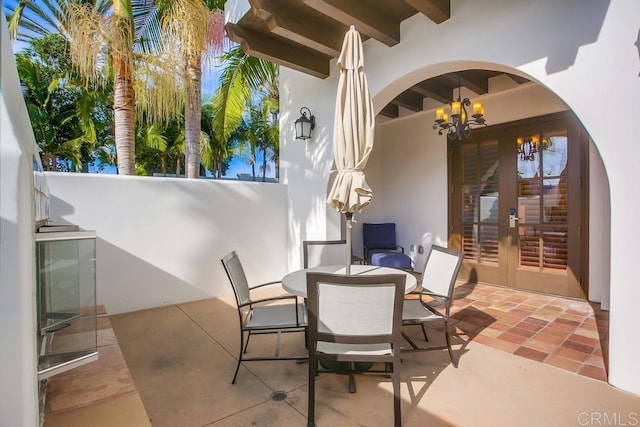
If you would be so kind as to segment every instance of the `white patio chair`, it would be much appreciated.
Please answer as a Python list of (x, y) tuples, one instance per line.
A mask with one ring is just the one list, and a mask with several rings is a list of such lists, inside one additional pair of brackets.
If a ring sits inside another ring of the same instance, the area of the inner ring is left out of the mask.
[[(453, 298), (454, 285), (464, 257), (463, 253), (432, 244), (427, 258), (420, 288), (420, 297), (416, 300), (406, 300), (403, 309), (403, 325), (420, 325), (426, 342), (429, 340), (424, 326), (431, 323), (444, 324), (446, 346), (432, 346), (420, 347), (408, 336), (403, 332), (403, 336), (412, 348), (407, 351), (426, 351), (447, 349), (453, 366), (457, 368), (457, 362), (453, 357), (449, 327), (450, 309)], [(432, 299), (426, 301), (425, 296)]]
[[(281, 360), (295, 360), (306, 359), (307, 355), (280, 357), (280, 334), (288, 332), (306, 332), (307, 317), (305, 304), (298, 303), (296, 295), (288, 295), (258, 299), (251, 299), (251, 291), (262, 287), (279, 283), (279, 281), (270, 282), (249, 288), (246, 276), (239, 258), (236, 252), (232, 251), (221, 260), (234, 291), (237, 303), (240, 329), (240, 347), (237, 365), (232, 381), (234, 385), (241, 362), (252, 361)], [(251, 334), (277, 334), (275, 356), (245, 357)], [(270, 305), (265, 304), (289, 299), (291, 303)]]
[(345, 264), (347, 247), (346, 246), (346, 240), (309, 240), (307, 241), (303, 241), (303, 268), (311, 268), (320, 266), (335, 265), (341, 265)]
[(351, 382), (356, 368), (355, 362), (384, 362), (385, 370), (369, 370), (365, 373), (391, 374), (394, 393), (394, 416), (395, 426), (401, 426), (400, 397), (400, 356), (402, 316), (402, 309), (406, 279), (404, 275), (349, 276), (318, 273), (307, 273), (307, 296), (309, 315), (308, 337), (309, 369), (308, 426), (315, 426), (315, 383), (317, 372), (326, 372), (319, 369), (318, 362), (350, 362), (348, 373)]

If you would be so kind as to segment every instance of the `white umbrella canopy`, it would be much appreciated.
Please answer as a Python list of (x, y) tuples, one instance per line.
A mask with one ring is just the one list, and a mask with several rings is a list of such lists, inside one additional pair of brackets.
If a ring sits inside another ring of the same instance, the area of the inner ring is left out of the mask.
[(333, 144), (336, 175), (326, 202), (347, 216), (347, 229), (346, 235), (347, 245), (347, 275), (350, 271), (351, 257), (351, 221), (353, 213), (361, 212), (372, 200), (373, 194), (365, 179), (364, 169), (374, 144), (375, 115), (364, 69), (362, 40), (359, 34), (352, 25), (344, 39), (341, 53), (336, 64), (340, 72), (336, 101)]

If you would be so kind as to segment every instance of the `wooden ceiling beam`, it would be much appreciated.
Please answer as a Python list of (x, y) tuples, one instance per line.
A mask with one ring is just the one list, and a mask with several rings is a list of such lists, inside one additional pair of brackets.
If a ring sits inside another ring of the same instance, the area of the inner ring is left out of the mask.
[(346, 25), (354, 25), (359, 32), (377, 40), (389, 46), (394, 46), (400, 42), (400, 22), (372, 5), (376, 4), (365, 0), (350, 1), (340, 0), (303, 0), (306, 5), (327, 16)]
[(486, 72), (481, 71), (477, 70), (469, 70), (461, 72), (461, 81), (463, 85), (478, 94), (484, 94), (488, 93), (489, 87), (489, 78)]
[(455, 73), (451, 73), (441, 76), (446, 79), (456, 87), (461, 86), (465, 87), (480, 95), (488, 93), (488, 78), (486, 72), (475, 70), (468, 70)]
[(379, 115), (393, 119), (398, 118), (399, 116), (399, 109), (397, 105), (389, 103), (379, 112)]
[(272, 33), (332, 57), (338, 57), (342, 46), (343, 34), (348, 30), (345, 25), (328, 18), (302, 5), (297, 9), (291, 5), (280, 0), (250, 0), (253, 13), (263, 21)]
[(417, 112), (423, 110), (423, 96), (410, 90), (406, 90), (391, 101), (392, 104), (403, 107), (412, 111)]
[(508, 77), (514, 81), (519, 84), (523, 84), (532, 81), (528, 79), (523, 77), (507, 73), (505, 73)]
[(437, 24), (439, 24), (449, 19), (450, 19), (450, 12), (451, 8), (450, 4), (450, 0), (406, 0), (404, 1)]
[(321, 54), (314, 50), (301, 46), (286, 42), (273, 36), (242, 27), (238, 24), (226, 23), (225, 28), (231, 40), (240, 44), (246, 54), (277, 63), (288, 67), (323, 79), (329, 76), (330, 72), (329, 68), (330, 58), (329, 56)]
[(438, 102), (445, 104), (449, 104), (452, 100), (452, 88), (448, 86), (444, 86), (433, 82), (428, 80), (425, 80), (413, 86), (411, 89), (425, 97), (431, 98)]

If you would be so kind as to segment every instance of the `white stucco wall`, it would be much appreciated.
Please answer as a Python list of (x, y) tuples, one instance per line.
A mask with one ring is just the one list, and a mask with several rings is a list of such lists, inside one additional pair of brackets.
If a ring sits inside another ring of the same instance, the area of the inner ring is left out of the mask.
[(35, 290), (34, 284), (35, 278), (34, 222), (32, 157), (36, 150), (35, 141), (21, 91), (12, 51), (10, 45), (4, 12), (0, 10), (0, 175), (0, 326), (0, 340), (2, 347), (0, 364), (0, 426), (38, 426), (37, 368)]
[[(525, 75), (552, 91), (576, 114), (591, 136), (601, 156), (609, 181), (611, 206), (610, 327), (609, 382), (620, 388), (640, 394), (640, 364), (636, 363), (635, 356), (640, 350), (640, 343), (628, 338), (632, 325), (640, 324), (640, 313), (635, 307), (640, 297), (640, 288), (634, 284), (635, 243), (640, 237), (640, 230), (629, 226), (629, 216), (640, 207), (637, 197), (630, 197), (627, 184), (636, 168), (634, 150), (637, 140), (635, 126), (640, 108), (636, 101), (640, 96), (638, 50), (634, 44), (638, 38), (640, 3), (635, 0), (588, 2), (578, 0), (525, 2), (483, 1), (481, 7), (473, 0), (452, 1), (451, 19), (438, 26), (419, 14), (401, 24), (401, 43), (390, 48), (374, 40), (364, 42), (365, 67), (375, 107), (378, 111), (397, 94), (417, 82), (447, 72), (472, 68), (494, 69)], [(291, 267), (299, 266), (298, 246), (303, 238), (330, 238), (340, 233), (338, 216), (323, 207), (328, 173), (332, 163), (331, 141), (336, 83), (336, 70), (332, 63), (332, 75), (323, 81), (285, 68), (281, 68), (281, 157), (282, 175), (288, 184), (291, 220), (289, 250)], [(316, 115), (318, 126), (312, 139), (307, 142), (294, 141), (290, 130), (301, 106), (308, 106)], [(606, 111), (615, 111), (615, 125), (604, 119)], [(324, 225), (308, 226), (317, 219)], [(487, 116), (493, 112), (487, 102)], [(524, 111), (522, 104), (513, 114)], [(436, 228), (434, 233), (442, 233), (442, 228)]]
[(590, 170), (589, 185), (589, 219), (590, 223), (589, 234), (589, 300), (601, 303), (601, 309), (610, 310), (610, 282), (611, 246), (610, 236), (611, 232), (611, 211), (609, 183), (604, 164), (595, 145), (591, 142), (589, 153), (589, 166)]
[(220, 261), (223, 256), (233, 250), (237, 251), (252, 285), (280, 279), (287, 271), (287, 235), (286, 186), (278, 184), (224, 181), (58, 173), (46, 173), (51, 195), (52, 222), (77, 224), (84, 229), (97, 231), (97, 298), (99, 304), (104, 304), (109, 315), (233, 293)]

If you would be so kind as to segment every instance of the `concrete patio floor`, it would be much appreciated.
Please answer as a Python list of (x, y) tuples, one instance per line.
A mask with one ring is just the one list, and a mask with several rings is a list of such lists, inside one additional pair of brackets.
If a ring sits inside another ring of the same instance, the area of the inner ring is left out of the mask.
[[(235, 386), (230, 383), (235, 367), (239, 341), (235, 300), (230, 296), (111, 316), (110, 321), (151, 425), (158, 426), (306, 426), (307, 398), (307, 365), (293, 361), (251, 362), (242, 365)], [(513, 349), (495, 348), (469, 338), (485, 336), (460, 334), (455, 340), (454, 350), (460, 362), (457, 369), (452, 366), (446, 351), (403, 353), (402, 378), (402, 420), (404, 426), (542, 426), (631, 425), (640, 420), (640, 396), (618, 390), (603, 381), (512, 353)], [(346, 376), (324, 373), (317, 381), (316, 421), (318, 426), (387, 426), (393, 423), (392, 389), (389, 377), (361, 375), (357, 377), (357, 394), (348, 393)], [(283, 337), (283, 353), (304, 354), (303, 334), (288, 334)], [(253, 337), (248, 352), (267, 354), (273, 351), (273, 337)], [(99, 423), (92, 424), (90, 416), (75, 425), (108, 425), (109, 416), (102, 412)], [(275, 392), (286, 392), (287, 398), (281, 401), (273, 399)], [(429, 337), (436, 342), (442, 338), (440, 333), (434, 331)], [(410, 328), (409, 333), (420, 336), (419, 328)]]
[[(236, 384), (230, 385), (238, 349), (237, 316), (233, 297), (197, 302), (111, 317), (113, 327), (153, 426), (246, 426), (251, 425), (274, 426), (306, 425), (307, 390), (306, 383), (307, 365), (288, 361), (247, 363), (242, 366)], [(402, 382), (403, 426), (442, 425), (504, 426), (581, 425), (605, 413), (633, 420), (640, 410), (640, 397), (619, 391), (605, 383), (479, 344), (458, 339), (456, 347), (460, 362), (458, 369), (452, 367), (446, 351), (403, 354)], [(358, 376), (358, 393), (349, 394), (345, 376), (324, 374), (317, 382), (317, 425), (322, 426), (376, 426), (393, 425), (391, 384), (389, 379), (377, 376)], [(249, 351), (267, 355), (273, 348), (273, 337), (253, 337)], [(304, 353), (302, 335), (292, 334), (283, 339), (283, 350), (295, 354)], [(288, 399), (274, 402), (271, 397), (275, 391), (286, 391)]]

